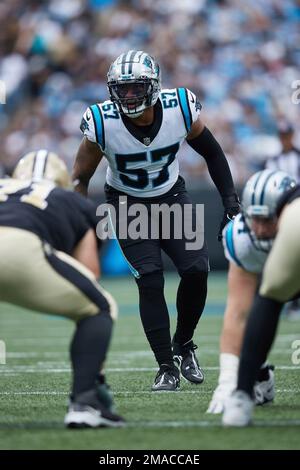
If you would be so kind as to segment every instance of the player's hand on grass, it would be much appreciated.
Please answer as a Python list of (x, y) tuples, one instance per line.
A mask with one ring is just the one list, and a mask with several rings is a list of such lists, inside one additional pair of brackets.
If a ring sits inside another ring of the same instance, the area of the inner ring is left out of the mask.
[(236, 385), (232, 383), (227, 383), (225, 384), (219, 384), (215, 390), (214, 392), (206, 413), (213, 414), (221, 414), (224, 410), (225, 403), (233, 391), (236, 387)]

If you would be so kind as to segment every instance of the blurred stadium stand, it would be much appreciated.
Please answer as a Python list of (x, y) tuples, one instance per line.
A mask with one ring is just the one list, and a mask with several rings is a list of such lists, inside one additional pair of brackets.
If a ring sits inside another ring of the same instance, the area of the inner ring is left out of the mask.
[[(110, 62), (123, 51), (130, 49), (143, 49), (154, 55), (162, 66), (163, 87), (185, 86), (197, 93), (203, 105), (203, 119), (213, 131), (225, 150), (237, 185), (241, 186), (250, 174), (262, 167), (265, 159), (277, 153), (281, 148), (275, 130), (279, 119), (287, 118), (295, 124), (299, 122), (300, 106), (292, 103), (292, 81), (300, 79), (300, 0), (159, 0), (11, 0), (0, 3), (0, 79), (6, 84), (6, 104), (0, 105), (0, 173), (9, 173), (20, 155), (30, 150), (45, 147), (58, 152), (71, 168), (81, 137), (79, 126), (82, 114), (87, 105), (107, 98), (106, 75)], [(208, 191), (212, 186), (204, 161), (185, 144), (180, 151), (181, 174), (185, 177), (189, 189)], [(93, 179), (92, 196), (101, 198), (105, 175), (104, 162)], [(214, 205), (208, 212), (216, 213), (219, 202), (217, 192), (206, 197), (209, 202), (214, 200)], [(296, 126), (296, 144), (300, 145), (300, 128)], [(215, 230), (207, 219), (206, 230)], [(221, 248), (212, 247), (218, 254)], [(201, 192), (196, 199), (200, 202)]]

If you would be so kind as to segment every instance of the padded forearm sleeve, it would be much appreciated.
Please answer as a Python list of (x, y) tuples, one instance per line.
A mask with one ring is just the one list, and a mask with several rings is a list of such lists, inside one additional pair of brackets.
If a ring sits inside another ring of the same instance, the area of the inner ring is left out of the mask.
[(231, 196), (235, 193), (235, 189), (230, 169), (224, 153), (221, 147), (207, 127), (205, 127), (201, 134), (195, 138), (190, 140), (187, 139), (187, 143), (198, 153), (203, 156), (206, 161), (210, 175), (222, 198), (223, 202), (225, 202), (227, 197)]

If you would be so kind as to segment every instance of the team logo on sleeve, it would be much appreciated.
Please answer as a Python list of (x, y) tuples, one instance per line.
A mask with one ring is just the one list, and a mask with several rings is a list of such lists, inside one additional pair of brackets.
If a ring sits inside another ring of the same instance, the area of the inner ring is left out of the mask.
[(83, 133), (87, 130), (89, 130), (89, 126), (87, 122), (83, 117), (80, 125), (80, 129)]
[(202, 106), (198, 98), (196, 98), (196, 100), (195, 107), (196, 111), (200, 111), (202, 108)]
[(191, 104), (195, 104), (195, 109), (196, 111), (200, 111), (202, 108), (202, 106), (198, 98), (191, 92), (189, 93), (190, 97), (190, 100)]

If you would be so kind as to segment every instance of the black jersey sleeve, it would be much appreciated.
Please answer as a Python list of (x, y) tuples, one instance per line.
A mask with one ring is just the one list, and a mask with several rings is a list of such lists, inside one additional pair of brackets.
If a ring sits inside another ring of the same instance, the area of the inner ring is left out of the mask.
[[(93, 229), (96, 232), (97, 221), (96, 216), (96, 207), (94, 203), (78, 193), (71, 191), (67, 191), (57, 187), (51, 194), (49, 200), (48, 214), (46, 223), (49, 225), (50, 220), (50, 210), (53, 214), (52, 221), (55, 217), (59, 226), (51, 227), (52, 238), (57, 240), (53, 247), (63, 247), (59, 248), (71, 254), (74, 249), (89, 229)], [(100, 247), (100, 241), (97, 237), (98, 245)]]
[[(75, 233), (77, 242), (78, 243), (83, 237), (89, 229), (93, 229), (96, 234), (96, 227), (98, 222), (96, 216), (96, 205), (90, 200), (76, 192), (69, 192), (65, 197), (70, 211), (68, 215), (70, 222), (74, 228)], [(97, 237), (98, 244), (100, 245), (100, 241)]]
[[(0, 226), (9, 226), (31, 231), (58, 250), (71, 254), (78, 243), (90, 228), (96, 231), (97, 222), (96, 215), (96, 207), (91, 201), (77, 193), (50, 185), (48, 189), (43, 182), (42, 192), (36, 182), (34, 187), (30, 183), (22, 185), (12, 192), (15, 184), (12, 180), (12, 187), (5, 192), (6, 198), (0, 205)], [(36, 197), (41, 204), (36, 204), (35, 199), (28, 197), (39, 189), (40, 191)], [(46, 197), (43, 195), (47, 193)]]

